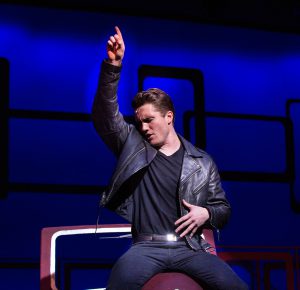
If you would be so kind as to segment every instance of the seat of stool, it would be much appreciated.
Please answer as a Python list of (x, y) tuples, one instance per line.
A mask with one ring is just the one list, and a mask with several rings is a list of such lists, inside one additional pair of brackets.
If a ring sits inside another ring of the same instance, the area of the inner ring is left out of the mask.
[(163, 273), (159, 273), (154, 276), (143, 286), (142, 290), (203, 290), (203, 289), (194, 279), (183, 273), (177, 272), (167, 272)]

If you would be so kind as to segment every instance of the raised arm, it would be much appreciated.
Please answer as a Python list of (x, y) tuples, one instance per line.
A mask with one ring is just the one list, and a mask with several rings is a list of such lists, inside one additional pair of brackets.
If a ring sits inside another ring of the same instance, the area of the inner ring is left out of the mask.
[(107, 51), (107, 58), (102, 63), (98, 86), (93, 104), (92, 113), (92, 118), (95, 129), (102, 139), (113, 152), (118, 156), (125, 141), (129, 131), (129, 125), (125, 122), (123, 117), (119, 110), (117, 95), (118, 85), (122, 66), (122, 62), (125, 51), (125, 44), (120, 29), (116, 26), (115, 29), (116, 33), (108, 38), (106, 49)]

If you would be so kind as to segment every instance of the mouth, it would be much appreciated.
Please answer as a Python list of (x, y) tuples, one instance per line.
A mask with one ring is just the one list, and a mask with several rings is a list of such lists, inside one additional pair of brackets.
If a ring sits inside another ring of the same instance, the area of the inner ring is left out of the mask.
[(145, 136), (148, 141), (150, 141), (151, 140), (153, 135), (152, 134), (148, 134)]

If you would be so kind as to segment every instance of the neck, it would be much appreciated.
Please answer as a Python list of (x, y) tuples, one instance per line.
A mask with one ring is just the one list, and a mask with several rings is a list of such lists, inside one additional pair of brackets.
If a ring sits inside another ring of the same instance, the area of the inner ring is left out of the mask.
[(169, 156), (176, 152), (180, 147), (181, 143), (179, 138), (175, 131), (176, 130), (172, 130), (167, 140), (164, 145), (161, 146), (158, 150), (165, 154), (165, 155)]

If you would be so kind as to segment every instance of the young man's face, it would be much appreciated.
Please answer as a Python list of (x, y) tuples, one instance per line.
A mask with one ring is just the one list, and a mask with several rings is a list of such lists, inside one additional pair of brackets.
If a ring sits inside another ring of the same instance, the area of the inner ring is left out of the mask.
[(166, 144), (168, 140), (168, 138), (170, 131), (173, 126), (173, 112), (169, 111), (163, 116), (161, 112), (157, 111), (155, 107), (149, 103), (141, 106), (135, 111), (135, 115), (138, 125), (139, 130), (148, 142), (153, 146), (159, 148)]

